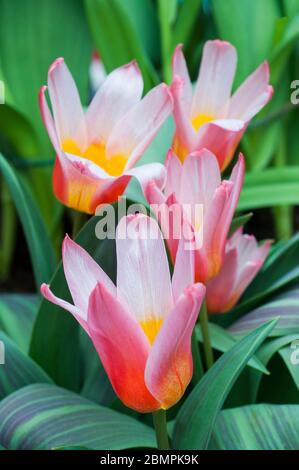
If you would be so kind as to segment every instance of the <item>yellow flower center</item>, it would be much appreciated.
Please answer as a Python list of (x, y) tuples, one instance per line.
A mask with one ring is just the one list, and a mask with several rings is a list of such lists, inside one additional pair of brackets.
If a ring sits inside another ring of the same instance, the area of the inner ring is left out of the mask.
[(62, 145), (62, 150), (68, 153), (83, 157), (95, 163), (110, 175), (113, 176), (118, 176), (122, 174), (124, 170), (125, 165), (127, 161), (126, 157), (122, 155), (116, 155), (109, 159), (107, 158), (106, 153), (106, 148), (104, 144), (96, 143), (91, 144), (83, 153), (78, 146), (74, 141), (70, 139), (66, 139)]
[(152, 345), (160, 329), (164, 319), (160, 319), (152, 318), (146, 321), (142, 321), (141, 320), (140, 325), (148, 339), (151, 345)]
[(212, 115), (206, 114), (200, 114), (194, 117), (192, 121), (193, 128), (197, 131), (199, 130), (201, 126), (205, 124), (214, 120), (216, 118)]

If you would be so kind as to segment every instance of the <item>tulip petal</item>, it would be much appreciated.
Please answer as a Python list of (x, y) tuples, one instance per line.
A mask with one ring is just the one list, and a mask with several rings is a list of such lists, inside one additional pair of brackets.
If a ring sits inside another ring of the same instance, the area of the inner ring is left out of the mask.
[(145, 382), (152, 395), (161, 403), (163, 408), (168, 408), (176, 403), (182, 396), (191, 379), (192, 375), (191, 335), (198, 316), (201, 304), (205, 294), (205, 287), (201, 284), (195, 284), (185, 290), (164, 322), (151, 349), (145, 370)]
[(151, 412), (160, 408), (160, 405), (150, 393), (145, 385), (144, 376), (144, 372), (150, 347), (149, 343), (137, 322), (125, 309), (117, 299), (108, 291), (104, 285), (98, 284), (93, 291), (89, 301), (88, 320), (90, 332), (92, 340), (113, 387), (115, 392), (125, 405), (139, 412)]
[(172, 65), (173, 77), (178, 76), (182, 81), (182, 92), (181, 97), (182, 101), (182, 105), (184, 108), (188, 116), (191, 110), (192, 98), (193, 93), (192, 86), (185, 59), (182, 50), (183, 46), (180, 44), (176, 46), (173, 56)]
[(49, 108), (45, 95), (46, 89), (47, 91), (47, 86), (43, 86), (40, 90), (39, 95), (39, 105), (43, 123), (49, 135), (51, 141), (56, 151), (56, 152), (60, 150), (60, 147), (55, 127), (54, 121)]
[(173, 149), (177, 156), (183, 161), (185, 157), (191, 150), (195, 149), (196, 137), (196, 133), (192, 125), (191, 117), (189, 112), (187, 113), (186, 107), (184, 101), (184, 95), (183, 82), (182, 78), (175, 76), (171, 85), (171, 92), (173, 97), (174, 103), (173, 114), (176, 125), (176, 129), (173, 141)]
[(204, 47), (202, 59), (198, 78), (194, 94), (192, 106), (192, 119), (199, 115), (204, 115), (211, 116), (215, 118), (222, 118), (226, 116), (227, 109), (237, 64), (237, 56), (235, 48), (230, 44), (224, 41), (217, 40), (213, 41), (207, 41)]
[(116, 69), (108, 75), (91, 102), (86, 113), (86, 119), (88, 134), (88, 139), (89, 143), (95, 142), (107, 142), (107, 141), (117, 122), (127, 113), (130, 108), (140, 101), (142, 95), (143, 85), (142, 75), (135, 60), (125, 65)]
[(182, 227), (182, 236), (178, 243), (178, 247), (175, 260), (174, 269), (172, 279), (172, 286), (174, 302), (176, 303), (179, 297), (183, 292), (185, 288), (195, 283), (195, 255), (194, 248), (192, 248), (192, 242), (194, 245), (194, 234), (192, 228), (189, 223), (185, 220)]
[(225, 169), (232, 159), (236, 149), (246, 129), (246, 123), (238, 120), (218, 120), (202, 126), (197, 135), (193, 149), (208, 148), (217, 158), (221, 172)]
[(143, 191), (145, 197), (147, 200), (147, 194), (149, 185), (155, 185), (158, 189), (162, 189), (165, 185), (166, 179), (166, 170), (165, 166), (159, 163), (150, 163), (133, 168), (125, 171), (124, 175), (129, 175), (135, 177), (138, 181)]
[(263, 108), (271, 98), (273, 94), (273, 88), (269, 84), (269, 67), (267, 62), (264, 62), (249, 76), (233, 95), (230, 102), (229, 111), (229, 116), (240, 119), (247, 122)]
[(116, 288), (112, 281), (102, 269), (85, 250), (66, 235), (63, 244), (62, 252), (64, 273), (74, 302), (77, 308), (81, 311), (84, 318), (87, 319), (88, 305), (88, 300), (91, 293), (97, 284), (99, 282), (103, 283), (110, 292), (116, 295)]
[[(216, 157), (207, 149), (203, 149), (198, 152), (194, 152), (187, 157), (184, 163), (183, 168), (181, 186), (181, 193), (179, 199), (180, 202), (184, 204), (188, 204), (193, 208), (199, 204), (203, 206), (203, 212), (207, 213), (212, 202), (213, 197), (216, 190), (221, 184), (221, 176), (220, 171)], [(193, 220), (195, 227), (197, 221)]]
[(41, 293), (45, 299), (71, 313), (84, 329), (85, 330), (87, 334), (89, 334), (88, 323), (87, 325), (86, 316), (86, 312), (82, 311), (81, 311), (75, 306), (64, 300), (59, 298), (53, 294), (54, 293), (50, 290), (50, 286), (44, 283), (43, 282), (40, 289)]
[(232, 249), (226, 254), (222, 269), (219, 274), (219, 275), (210, 280), (207, 284), (206, 300), (209, 313), (219, 313), (223, 311), (224, 307), (228, 304), (229, 300), (233, 293), (234, 287), (235, 282), (237, 274), (237, 270), (238, 258), (236, 249)]
[(50, 67), (48, 75), (48, 86), (53, 112), (56, 129), (60, 142), (60, 147), (65, 140), (71, 140), (75, 142), (81, 150), (86, 147), (87, 140), (84, 114), (79, 95), (75, 83), (71, 74), (63, 59), (59, 57)]
[(166, 119), (170, 114), (172, 110), (172, 99), (168, 88), (165, 84), (161, 84), (150, 91), (141, 101), (125, 114), (121, 120), (115, 126), (112, 133), (109, 138), (107, 145), (107, 159), (117, 155), (123, 155), (129, 157), (126, 168), (131, 168), (141, 155), (152, 140)]
[(171, 148), (167, 155), (165, 164), (167, 171), (167, 177), (165, 189), (165, 195), (167, 198), (170, 194), (175, 193), (177, 199), (180, 200), (181, 183), (182, 169), (182, 165), (180, 161), (175, 154)]
[(122, 218), (117, 228), (116, 245), (118, 262), (117, 269), (117, 295), (120, 300), (136, 318), (143, 325), (151, 321), (158, 323), (162, 321), (166, 314), (171, 310), (173, 302), (169, 269), (167, 257), (162, 235), (157, 222), (153, 219), (141, 214), (137, 214)]

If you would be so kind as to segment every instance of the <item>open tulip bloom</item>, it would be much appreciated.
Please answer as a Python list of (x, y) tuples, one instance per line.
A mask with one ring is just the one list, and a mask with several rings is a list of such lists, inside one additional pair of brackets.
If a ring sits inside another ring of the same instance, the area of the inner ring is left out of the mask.
[[(221, 181), (221, 175), (217, 159), (210, 151), (203, 149), (201, 151), (190, 154), (182, 163), (170, 149), (166, 160), (167, 176), (166, 185), (163, 192), (154, 181), (145, 186), (145, 197), (151, 205), (156, 214), (167, 242), (172, 259), (176, 259), (178, 247), (178, 233), (174, 232), (184, 221), (191, 226), (196, 240), (195, 246), (195, 279), (204, 283), (218, 274), (221, 268), (225, 252), (225, 246), (230, 226), (238, 201), (244, 178), (244, 157), (240, 154), (237, 164), (234, 167), (230, 179)], [(203, 211), (197, 211), (195, 207), (201, 207)], [(179, 206), (182, 210), (177, 210)]]
[(226, 245), (225, 256), (222, 268), (218, 276), (207, 283), (207, 293), (206, 297), (207, 307), (210, 313), (219, 313), (228, 311), (235, 305), (247, 287), (251, 282), (261, 268), (269, 252), (271, 242), (267, 241), (259, 247), (254, 236), (243, 234), (243, 230), (241, 227), (231, 236)]
[(230, 162), (238, 144), (250, 121), (266, 104), (272, 98), (273, 90), (269, 83), (269, 68), (266, 62), (259, 66), (231, 96), (232, 86), (236, 70), (237, 60), (236, 50), (230, 43), (218, 40), (210, 41), (205, 44), (198, 79), (193, 93), (192, 87), (181, 45), (177, 46), (173, 58), (173, 76), (172, 91), (174, 99), (174, 116), (176, 124), (176, 129), (173, 144), (174, 150), (182, 162), (187, 155), (196, 150), (207, 148), (213, 152), (217, 157), (221, 170), (225, 169)]
[[(44, 297), (72, 313), (91, 338), (117, 395), (127, 406), (141, 412), (150, 412), (171, 407), (181, 398), (192, 377), (191, 335), (205, 294), (205, 287), (201, 284), (194, 284), (194, 267), (193, 252), (185, 249), (184, 238), (180, 242), (173, 277), (171, 282), (166, 251), (160, 230), (154, 219), (138, 214), (122, 218), (118, 226), (116, 239), (117, 257), (117, 287), (96, 262), (88, 255), (86, 251), (66, 236), (63, 246), (63, 263), (66, 279), (73, 299), (74, 305), (56, 297), (51, 291), (48, 285), (42, 284), (41, 291)], [(128, 229), (133, 226), (133, 237), (128, 235)]]
[(75, 83), (63, 59), (57, 59), (48, 70), (48, 86), (53, 115), (50, 113), (45, 96), (46, 86), (41, 88), (39, 99), (43, 121), (56, 152), (56, 159), (53, 177), (53, 186), (56, 197), (67, 206), (86, 213), (94, 213), (100, 203), (112, 203), (124, 192), (132, 176), (136, 176), (142, 182), (152, 178), (163, 184), (164, 170), (161, 164), (155, 163), (133, 168), (133, 167), (173, 109), (172, 100), (168, 87), (164, 84), (154, 87), (142, 100), (143, 82), (140, 71), (135, 61), (119, 68), (110, 73), (94, 97), (86, 112), (83, 111)]

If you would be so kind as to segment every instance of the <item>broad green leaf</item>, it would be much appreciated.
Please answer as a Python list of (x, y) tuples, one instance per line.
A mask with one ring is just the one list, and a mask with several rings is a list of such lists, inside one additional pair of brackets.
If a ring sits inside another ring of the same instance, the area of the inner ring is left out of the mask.
[(292, 52), (297, 43), (299, 35), (299, 10), (298, 8), (296, 16), (290, 18), (284, 30), (283, 36), (276, 46), (272, 52), (270, 56), (271, 78), (272, 83), (276, 84), (280, 78), (286, 66)]
[(244, 185), (241, 194), (238, 206), (238, 210), (258, 209), (256, 208), (279, 206), (287, 204), (298, 204), (299, 198), (299, 167), (294, 166), (288, 167), (270, 168), (262, 171), (248, 172), (245, 177)]
[(212, 0), (212, 9), (217, 28), (221, 38), (230, 42), (237, 47), (238, 55), (238, 63), (237, 82), (238, 84), (264, 60), (267, 58), (271, 50), (273, 36), (276, 24), (279, 14), (278, 2), (275, 0), (266, 0), (262, 1), (258, 0)]
[(51, 379), (47, 375), (36, 363), (22, 352), (4, 333), (0, 331), (0, 341), (4, 344), (5, 356), (5, 363), (0, 365), (0, 400), (27, 385), (34, 383), (51, 383)]
[[(286, 346), (285, 346), (279, 350), (279, 354), (283, 360), (292, 377), (297, 388), (299, 393), (299, 363), (297, 362), (299, 357), (299, 354), (296, 355), (296, 362), (292, 362), (292, 353), (294, 352), (290, 345)], [(297, 339), (296, 342), (297, 345), (296, 348), (299, 348), (299, 339)]]
[(41, 283), (49, 280), (54, 271), (56, 262), (52, 246), (43, 220), (36, 204), (32, 197), (22, 184), (12, 168), (2, 155), (0, 155), (0, 171), (4, 178), (14, 202), (19, 216), (26, 239), (31, 258), (36, 285), (38, 290)]
[(194, 27), (197, 22), (198, 18), (198, 14), (201, 8), (202, 2), (201, 0), (184, 0), (179, 9), (177, 19), (173, 31), (173, 40), (172, 45), (174, 50), (177, 44), (182, 43), (185, 45), (187, 45)]
[(43, 450), (69, 446), (73, 447), (80, 446), (100, 450), (113, 450), (143, 447), (155, 447), (155, 437), (153, 429), (129, 417), (117, 412), (97, 405), (73, 393), (53, 385), (39, 384), (25, 387), (11, 395), (0, 403), (0, 443), (10, 450)]
[(0, 35), (1, 48), (0, 53), (1, 70), (5, 84), (9, 84), (9, 91), (11, 96), (8, 103), (23, 114), (32, 123), (44, 150), (48, 153), (51, 147), (40, 117), (37, 98), (40, 87), (46, 83), (48, 68), (57, 57), (64, 57), (74, 77), (84, 103), (87, 99), (88, 85), (88, 71), (91, 55), (91, 41), (87, 25), (84, 16), (84, 12), (81, 0), (44, 0), (40, 2), (33, 0), (25, 0), (21, 2), (12, 2), (8, 0), (1, 0)]
[[(212, 348), (222, 352), (227, 352), (230, 348), (236, 344), (236, 338), (226, 330), (222, 328), (218, 325), (211, 323), (209, 323), (209, 329), (210, 337)], [(268, 374), (267, 370), (264, 366), (262, 362), (255, 357), (253, 357), (248, 363), (248, 365), (262, 372), (263, 373)], [(196, 336), (198, 341), (203, 342), (203, 338), (201, 328), (198, 326), (196, 326)]]
[(285, 9), (285, 13), (290, 17), (294, 16), (295, 14), (299, 12), (299, 0), (283, 0), (283, 2)]
[(157, 7), (158, 5), (158, 13), (160, 25), (161, 46), (162, 52), (163, 79), (168, 83), (172, 82), (171, 81), (171, 64), (172, 42), (172, 27), (175, 19), (177, 7), (177, 0), (158, 0)]
[(252, 218), (253, 214), (251, 211), (250, 213), (235, 217), (232, 221), (230, 228), (229, 235), (229, 237), (239, 228), (243, 226)]
[(190, 449), (199, 450), (207, 448), (215, 423), (218, 414), (234, 383), (244, 368), (255, 352), (269, 334), (275, 325), (277, 320), (272, 320), (254, 331), (239, 342), (223, 355), (204, 376), (197, 386), (193, 390), (182, 406), (178, 414), (175, 425), (173, 439), (173, 444), (175, 449), (184, 450)]
[(299, 420), (299, 405), (281, 405), (259, 404), (258, 405), (248, 406), (225, 410), (220, 413), (217, 419), (209, 449), (226, 450), (298, 450)]
[(142, 71), (146, 90), (150, 89), (155, 84), (157, 84), (158, 80), (155, 70), (141, 42), (137, 29), (126, 8), (121, 0), (85, 0), (85, 4), (87, 16), (92, 34), (96, 45), (107, 72), (132, 60), (136, 59)]
[[(43, 299), (33, 331), (30, 352), (35, 361), (41, 365), (58, 385), (77, 391), (79, 391), (80, 376), (82, 372), (80, 361), (81, 357), (79, 343), (79, 326), (72, 316), (67, 312)], [(96, 225), (100, 218), (98, 217), (92, 217), (79, 233), (76, 242), (86, 249), (101, 266), (108, 275), (115, 276), (115, 250), (114, 240), (105, 240), (101, 241), (97, 239), (95, 233)], [(62, 264), (60, 264), (51, 282), (51, 287), (54, 293), (59, 297), (72, 302), (68, 288), (65, 279)]]
[[(81, 0), (44, 0), (40, 2), (33, 0), (26, 0), (19, 2), (15, 2), (8, 0), (0, 0), (0, 48), (1, 79), (4, 81), (6, 93), (6, 103), (11, 109), (5, 105), (0, 113), (0, 127), (5, 133), (13, 147), (17, 149), (19, 155), (29, 162), (37, 160), (48, 160), (50, 156), (54, 156), (54, 151), (43, 125), (38, 104), (38, 93), (41, 86), (46, 84), (48, 70), (53, 61), (59, 57), (64, 57), (74, 77), (84, 104), (88, 96), (88, 73), (91, 56), (91, 40)], [(55, 221), (61, 207), (53, 195), (51, 176), (51, 166), (47, 169), (43, 168), (28, 170), (23, 175), (29, 183), (49, 229), (54, 231)]]
[(0, 295), (0, 330), (4, 331), (18, 346), (22, 351), (26, 353), (28, 349), (30, 341), (33, 325), (36, 318), (38, 306), (38, 300), (37, 296), (29, 294), (4, 294), (6, 293)]
[(140, 0), (126, 0), (122, 5), (137, 31), (139, 39), (151, 59), (154, 63), (158, 63), (160, 59), (160, 46), (159, 27), (156, 9), (155, 6), (151, 0), (143, 0), (141, 3)]
[[(257, 356), (266, 367), (270, 361), (275, 354), (282, 348), (287, 345), (289, 345), (294, 341), (299, 339), (299, 334), (295, 334), (293, 335), (283, 336), (273, 339), (266, 341), (260, 348), (257, 353)], [(252, 396), (255, 402), (256, 401), (258, 393), (262, 378), (262, 374), (258, 373), (254, 371), (255, 372), (251, 372), (250, 385)]]
[(280, 318), (275, 327), (271, 332), (271, 336), (280, 336), (297, 333), (296, 332), (299, 328), (299, 289), (298, 287), (284, 293), (267, 303), (244, 315), (229, 327), (229, 331), (234, 335), (239, 337), (245, 335), (265, 322), (279, 316)]

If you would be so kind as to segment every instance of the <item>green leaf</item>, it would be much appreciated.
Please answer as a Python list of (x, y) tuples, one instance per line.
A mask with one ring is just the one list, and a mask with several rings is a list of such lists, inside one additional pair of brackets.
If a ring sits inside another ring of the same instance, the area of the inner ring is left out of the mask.
[[(69, 313), (45, 300), (43, 300), (34, 326), (31, 343), (30, 354), (34, 359), (52, 378), (59, 385), (79, 392), (81, 369), (80, 357), (82, 359), (80, 352), (79, 333), (79, 325)], [(99, 217), (92, 217), (79, 233), (76, 238), (76, 242), (86, 249), (101, 266), (108, 275), (115, 276), (115, 247), (114, 240), (98, 240), (95, 235), (96, 225), (100, 219)], [(62, 264), (60, 264), (51, 282), (51, 287), (57, 296), (66, 300), (72, 302), (71, 297), (65, 279)]]
[(59, 447), (80, 446), (100, 450), (113, 450), (143, 447), (155, 447), (155, 437), (153, 429), (127, 416), (112, 410), (97, 405), (71, 392), (52, 385), (40, 384), (25, 387), (11, 395), (0, 403), (0, 442), (7, 448), (13, 450), (45, 450)]
[[(49, 154), (50, 145), (48, 137), (44, 129), (40, 115), (37, 98), (40, 87), (46, 83), (47, 73), (50, 65), (58, 57), (64, 57), (73, 75), (84, 102), (87, 98), (88, 86), (88, 71), (91, 54), (91, 41), (84, 14), (81, 0), (45, 0), (38, 2), (31, 0), (16, 3), (9, 0), (1, 0), (0, 35), (1, 48), (0, 53), (1, 70), (5, 83), (9, 83), (9, 90), (8, 103), (25, 116), (32, 123), (45, 151)], [(16, 73), (19, 69), (20, 73)]]
[(38, 300), (37, 296), (29, 294), (0, 294), (0, 329), (6, 333), (18, 346), (23, 352), (27, 352), (31, 336), (34, 321), (36, 317), (38, 305)]
[(247, 406), (222, 411), (218, 416), (209, 448), (215, 450), (298, 450), (299, 420), (299, 405), (280, 405), (258, 404), (259, 405)]
[(224, 354), (204, 376), (197, 386), (193, 390), (182, 406), (178, 414), (175, 425), (173, 439), (174, 448), (180, 450), (195, 449), (199, 450), (207, 448), (210, 438), (218, 413), (234, 383), (248, 362), (255, 352), (272, 330), (277, 320), (272, 320), (254, 331)]
[(225, 0), (212, 0), (212, 9), (217, 28), (221, 38), (230, 42), (237, 47), (238, 55), (238, 61), (237, 82), (238, 84), (264, 60), (267, 58), (272, 46), (272, 41), (277, 19), (279, 18), (279, 13), (278, 2), (275, 0), (266, 0), (262, 1), (258, 0)]
[(296, 333), (299, 328), (299, 288), (297, 287), (286, 292), (271, 301), (244, 315), (229, 327), (229, 331), (234, 335), (239, 337), (245, 335), (265, 322), (270, 320), (278, 316), (281, 316), (275, 327), (271, 332), (271, 336), (279, 336)]
[(202, 2), (201, 0), (184, 0), (179, 10), (178, 15), (176, 22), (174, 26), (173, 35), (173, 40), (172, 44), (173, 48), (180, 43), (187, 45), (191, 35), (193, 29), (198, 19), (198, 15), (201, 8)]
[[(266, 367), (274, 355), (283, 347), (290, 344), (299, 338), (299, 334), (295, 334), (293, 335), (279, 337), (271, 340), (268, 340), (262, 345), (257, 353), (257, 356)], [(259, 389), (263, 376), (259, 373), (256, 372), (252, 373), (251, 372), (250, 385), (252, 396), (254, 401), (256, 401), (258, 394)]]
[(97, 48), (101, 55), (101, 58), (108, 73), (113, 69), (130, 61), (136, 59), (142, 71), (145, 83), (146, 90), (149, 90), (153, 85), (157, 84), (158, 80), (155, 70), (141, 42), (137, 30), (129, 13), (121, 0), (85, 0), (85, 4), (87, 16), (92, 34)]
[(258, 209), (256, 208), (279, 206), (287, 204), (297, 204), (299, 200), (299, 167), (293, 166), (291, 167), (286, 167), (272, 168), (261, 171), (249, 172), (246, 175), (238, 206), (238, 210)]
[[(210, 337), (212, 348), (224, 353), (228, 351), (231, 347), (235, 345), (237, 341), (235, 337), (226, 330), (222, 328), (218, 325), (211, 323), (209, 323), (209, 329)], [(248, 365), (261, 372), (265, 374), (269, 373), (261, 361), (254, 356), (248, 363)], [(196, 336), (197, 340), (203, 343), (203, 338), (201, 328), (198, 326), (196, 326)]]
[(293, 17), (295, 14), (299, 12), (299, 0), (283, 0), (284, 5), (286, 13), (289, 17)]
[(297, 15), (290, 18), (284, 30), (283, 36), (276, 46), (273, 50), (270, 57), (271, 75), (271, 80), (275, 85), (280, 78), (286, 66), (292, 52), (297, 43), (299, 35), (299, 12), (297, 9)]
[(243, 226), (252, 218), (253, 214), (251, 211), (250, 213), (239, 216), (234, 218), (232, 221), (230, 228), (229, 235), (228, 235), (229, 237), (239, 228)]
[(40, 284), (49, 280), (55, 268), (56, 261), (52, 246), (43, 220), (37, 207), (35, 202), (32, 197), (22, 184), (12, 168), (1, 154), (0, 157), (0, 170), (5, 180), (12, 197), (18, 213), (26, 239), (31, 258), (37, 290)]
[[(1, 70), (0, 75), (5, 84), (6, 102), (10, 109), (5, 105), (0, 112), (0, 129), (6, 131), (5, 135), (21, 157), (28, 162), (33, 162), (37, 160), (48, 160), (50, 156), (54, 156), (54, 151), (43, 125), (38, 104), (38, 93), (41, 86), (46, 84), (48, 70), (53, 61), (59, 57), (64, 57), (73, 75), (79, 90), (83, 103), (86, 104), (88, 93), (89, 68), (92, 49), (91, 40), (81, 0), (44, 0), (40, 2), (33, 0), (25, 0), (21, 2), (12, 2), (8, 0), (0, 0), (0, 42), (1, 46), (0, 55)], [(24, 176), (30, 185), (48, 228), (54, 231), (56, 218), (61, 206), (53, 196), (51, 176), (51, 167), (31, 170), (27, 169)]]
[(5, 357), (5, 364), (0, 364), (0, 400), (19, 389), (27, 385), (34, 383), (51, 383), (51, 380), (44, 371), (18, 348), (4, 333), (0, 331), (0, 342), (4, 343)]
[[(293, 379), (296, 386), (299, 392), (299, 369), (297, 361), (296, 359), (296, 363), (291, 362), (291, 358), (293, 351), (289, 344), (288, 346), (285, 346), (279, 350), (279, 354), (283, 360), (286, 366), (289, 371), (291, 376)], [(297, 344), (297, 349), (299, 346), (299, 341), (298, 339), (296, 340)], [(298, 353), (297, 356), (298, 358)]]

